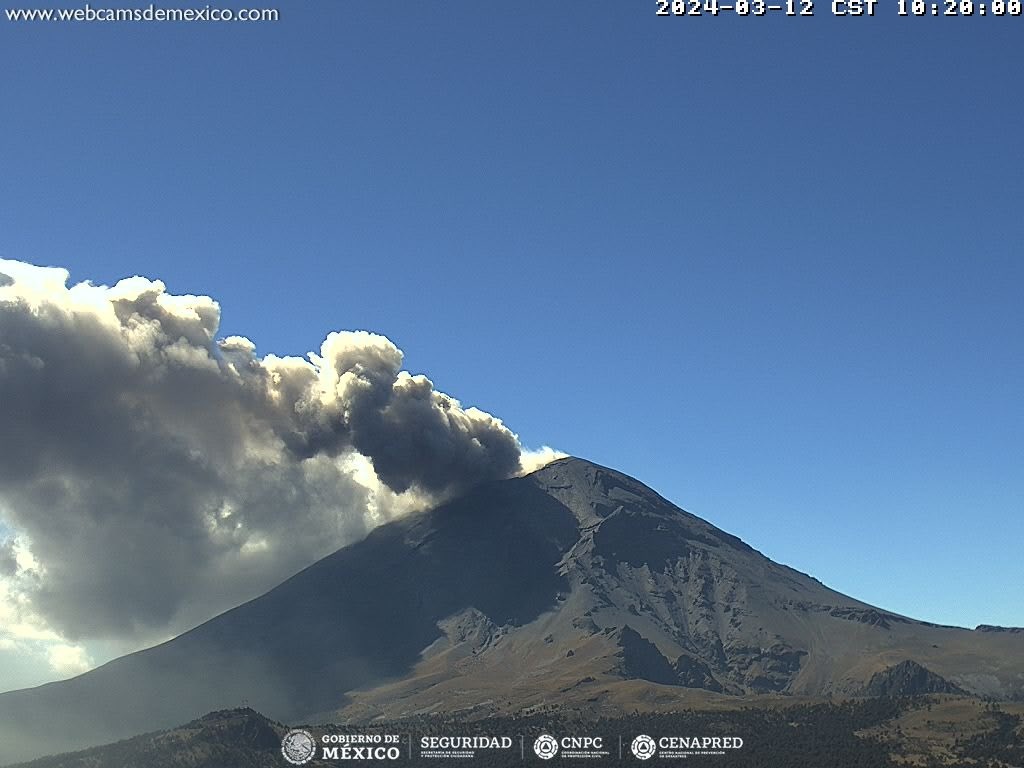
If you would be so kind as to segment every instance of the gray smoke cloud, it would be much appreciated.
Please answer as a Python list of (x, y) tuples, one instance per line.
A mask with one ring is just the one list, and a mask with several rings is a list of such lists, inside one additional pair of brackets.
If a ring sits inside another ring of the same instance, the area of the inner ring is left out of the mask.
[[(220, 308), (210, 297), (172, 295), (161, 282), (134, 276), (111, 287), (82, 283), (70, 285), (67, 271), (0, 259), (0, 519), (16, 537), (0, 546), (0, 571), (13, 574), (5, 589), (65, 638), (128, 636), (191, 623), (264, 591), (293, 572), (358, 537), (387, 517), (455, 493), (473, 483), (520, 473), (523, 451), (517, 438), (500, 420), (437, 391), (427, 378), (402, 372), (402, 353), (388, 338), (364, 332), (333, 332), (309, 358), (257, 356), (255, 344), (241, 336), (217, 340)], [(24, 551), (17, 565), (12, 540)]]
[(14, 542), (12, 538), (4, 541), (0, 542), (0, 577), (7, 576), (12, 576), (16, 574), (18, 569), (16, 555), (14, 549)]

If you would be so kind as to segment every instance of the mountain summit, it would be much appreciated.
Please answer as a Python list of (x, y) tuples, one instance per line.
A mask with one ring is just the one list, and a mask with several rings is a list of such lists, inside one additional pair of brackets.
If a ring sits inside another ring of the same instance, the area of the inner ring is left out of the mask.
[(1024, 698), (1024, 635), (936, 626), (881, 610), (829, 589), (809, 576), (772, 561), (737, 538), (673, 505), (635, 479), (583, 460), (567, 457), (525, 477), (487, 483), (440, 507), (379, 527), (365, 539), (319, 561), (267, 593), (159, 646), (115, 660), (72, 680), (0, 695), (0, 763), (97, 744), (187, 721), (205, 712), (247, 704), (279, 721), (394, 719), (424, 713), (460, 713), (466, 716), (518, 712), (550, 703), (596, 715), (690, 705), (709, 697), (749, 695), (903, 695), (946, 689), (1001, 698)]

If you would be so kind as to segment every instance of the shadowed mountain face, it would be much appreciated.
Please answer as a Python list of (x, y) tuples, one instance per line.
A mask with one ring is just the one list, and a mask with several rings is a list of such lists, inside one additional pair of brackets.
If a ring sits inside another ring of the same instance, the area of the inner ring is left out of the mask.
[(736, 538), (677, 508), (635, 480), (579, 459), (565, 459), (524, 478), (493, 482), (427, 513), (382, 526), (361, 542), (338, 551), (262, 596), (160, 646), (119, 659), (73, 680), (0, 695), (0, 763), (97, 744), (184, 722), (207, 711), (247, 704), (280, 721), (393, 718), (425, 713), (458, 712), (471, 716), (517, 712), (552, 702), (595, 714), (670, 707), (721, 694), (925, 693), (940, 684), (999, 698), (1024, 697), (1024, 634), (937, 627), (882, 611), (830, 590), (813, 578), (769, 560)]

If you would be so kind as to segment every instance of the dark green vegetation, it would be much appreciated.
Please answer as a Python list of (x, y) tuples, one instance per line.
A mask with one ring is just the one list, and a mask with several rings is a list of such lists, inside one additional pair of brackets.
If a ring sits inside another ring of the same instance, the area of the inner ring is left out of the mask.
[(271, 721), (251, 709), (218, 711), (178, 728), (139, 736), (112, 744), (69, 754), (43, 758), (22, 765), (34, 768), (266, 768), (287, 765), (280, 754), (281, 738), (288, 728)]
[(1002, 712), (994, 708), (989, 715), (995, 726), (990, 730), (955, 742), (954, 750), (962, 758), (975, 760), (982, 764), (993, 765), (1008, 765), (1019, 766), (1024, 765), (1024, 727), (1021, 716)]
[[(718, 755), (689, 757), (686, 764), (758, 768), (894, 768), (898, 766), (1003, 768), (1024, 765), (1024, 731), (1021, 717), (998, 706), (951, 697), (886, 698), (810, 703), (774, 707), (750, 706), (730, 711), (683, 711), (675, 713), (636, 713), (620, 717), (585, 720), (560, 714), (557, 708), (524, 716), (493, 717), (466, 722), (447, 717), (414, 717), (398, 723), (363, 726), (303, 726), (317, 737), (327, 734), (400, 734), (402, 738), (402, 765), (521, 766), (519, 735), (524, 739), (526, 763), (534, 765), (581, 764), (570, 760), (541, 761), (532, 754), (533, 740), (542, 733), (562, 736), (601, 736), (611, 757), (595, 764), (645, 765), (631, 756), (628, 747), (635, 736), (727, 736), (743, 738), (743, 748)], [(220, 711), (176, 729), (146, 735), (68, 755), (40, 759), (22, 766), (35, 768), (281, 768), (288, 765), (280, 754), (281, 736), (289, 729), (249, 709)], [(513, 736), (514, 748), (506, 752), (482, 752), (471, 761), (408, 759), (408, 735), (420, 736)], [(929, 754), (918, 754), (916, 737), (902, 730), (913, 720), (938, 726), (932, 717), (949, 719), (949, 711), (965, 706), (977, 711), (970, 719), (958, 718), (958, 728), (973, 735), (955, 738), (948, 751), (937, 748)], [(343, 765), (338, 761), (314, 759), (308, 766)], [(620, 737), (624, 756), (618, 757)]]

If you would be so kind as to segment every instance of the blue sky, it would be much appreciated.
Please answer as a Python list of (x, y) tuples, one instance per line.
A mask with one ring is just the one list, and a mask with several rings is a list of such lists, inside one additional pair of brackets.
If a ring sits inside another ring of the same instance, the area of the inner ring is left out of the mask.
[(530, 447), (547, 444), (633, 474), (675, 502), (839, 590), (891, 610), (942, 623), (1023, 625), (1024, 455), (1024, 266), (1024, 169), (1021, 18), (903, 18), (883, 3), (874, 18), (835, 19), (820, 1), (814, 18), (655, 18), (654, 3), (483, 4), (463, 2), (387, 5), (330, 0), (282, 0), (282, 22), (262, 25), (0, 25), (0, 257), (69, 267), (73, 279), (108, 283), (134, 273), (165, 280), (172, 292), (210, 294), (224, 306), (222, 335), (245, 334), (264, 352), (304, 354), (333, 329), (366, 329), (385, 334), (405, 351), (408, 369), (428, 374), (441, 389), (501, 417)]

